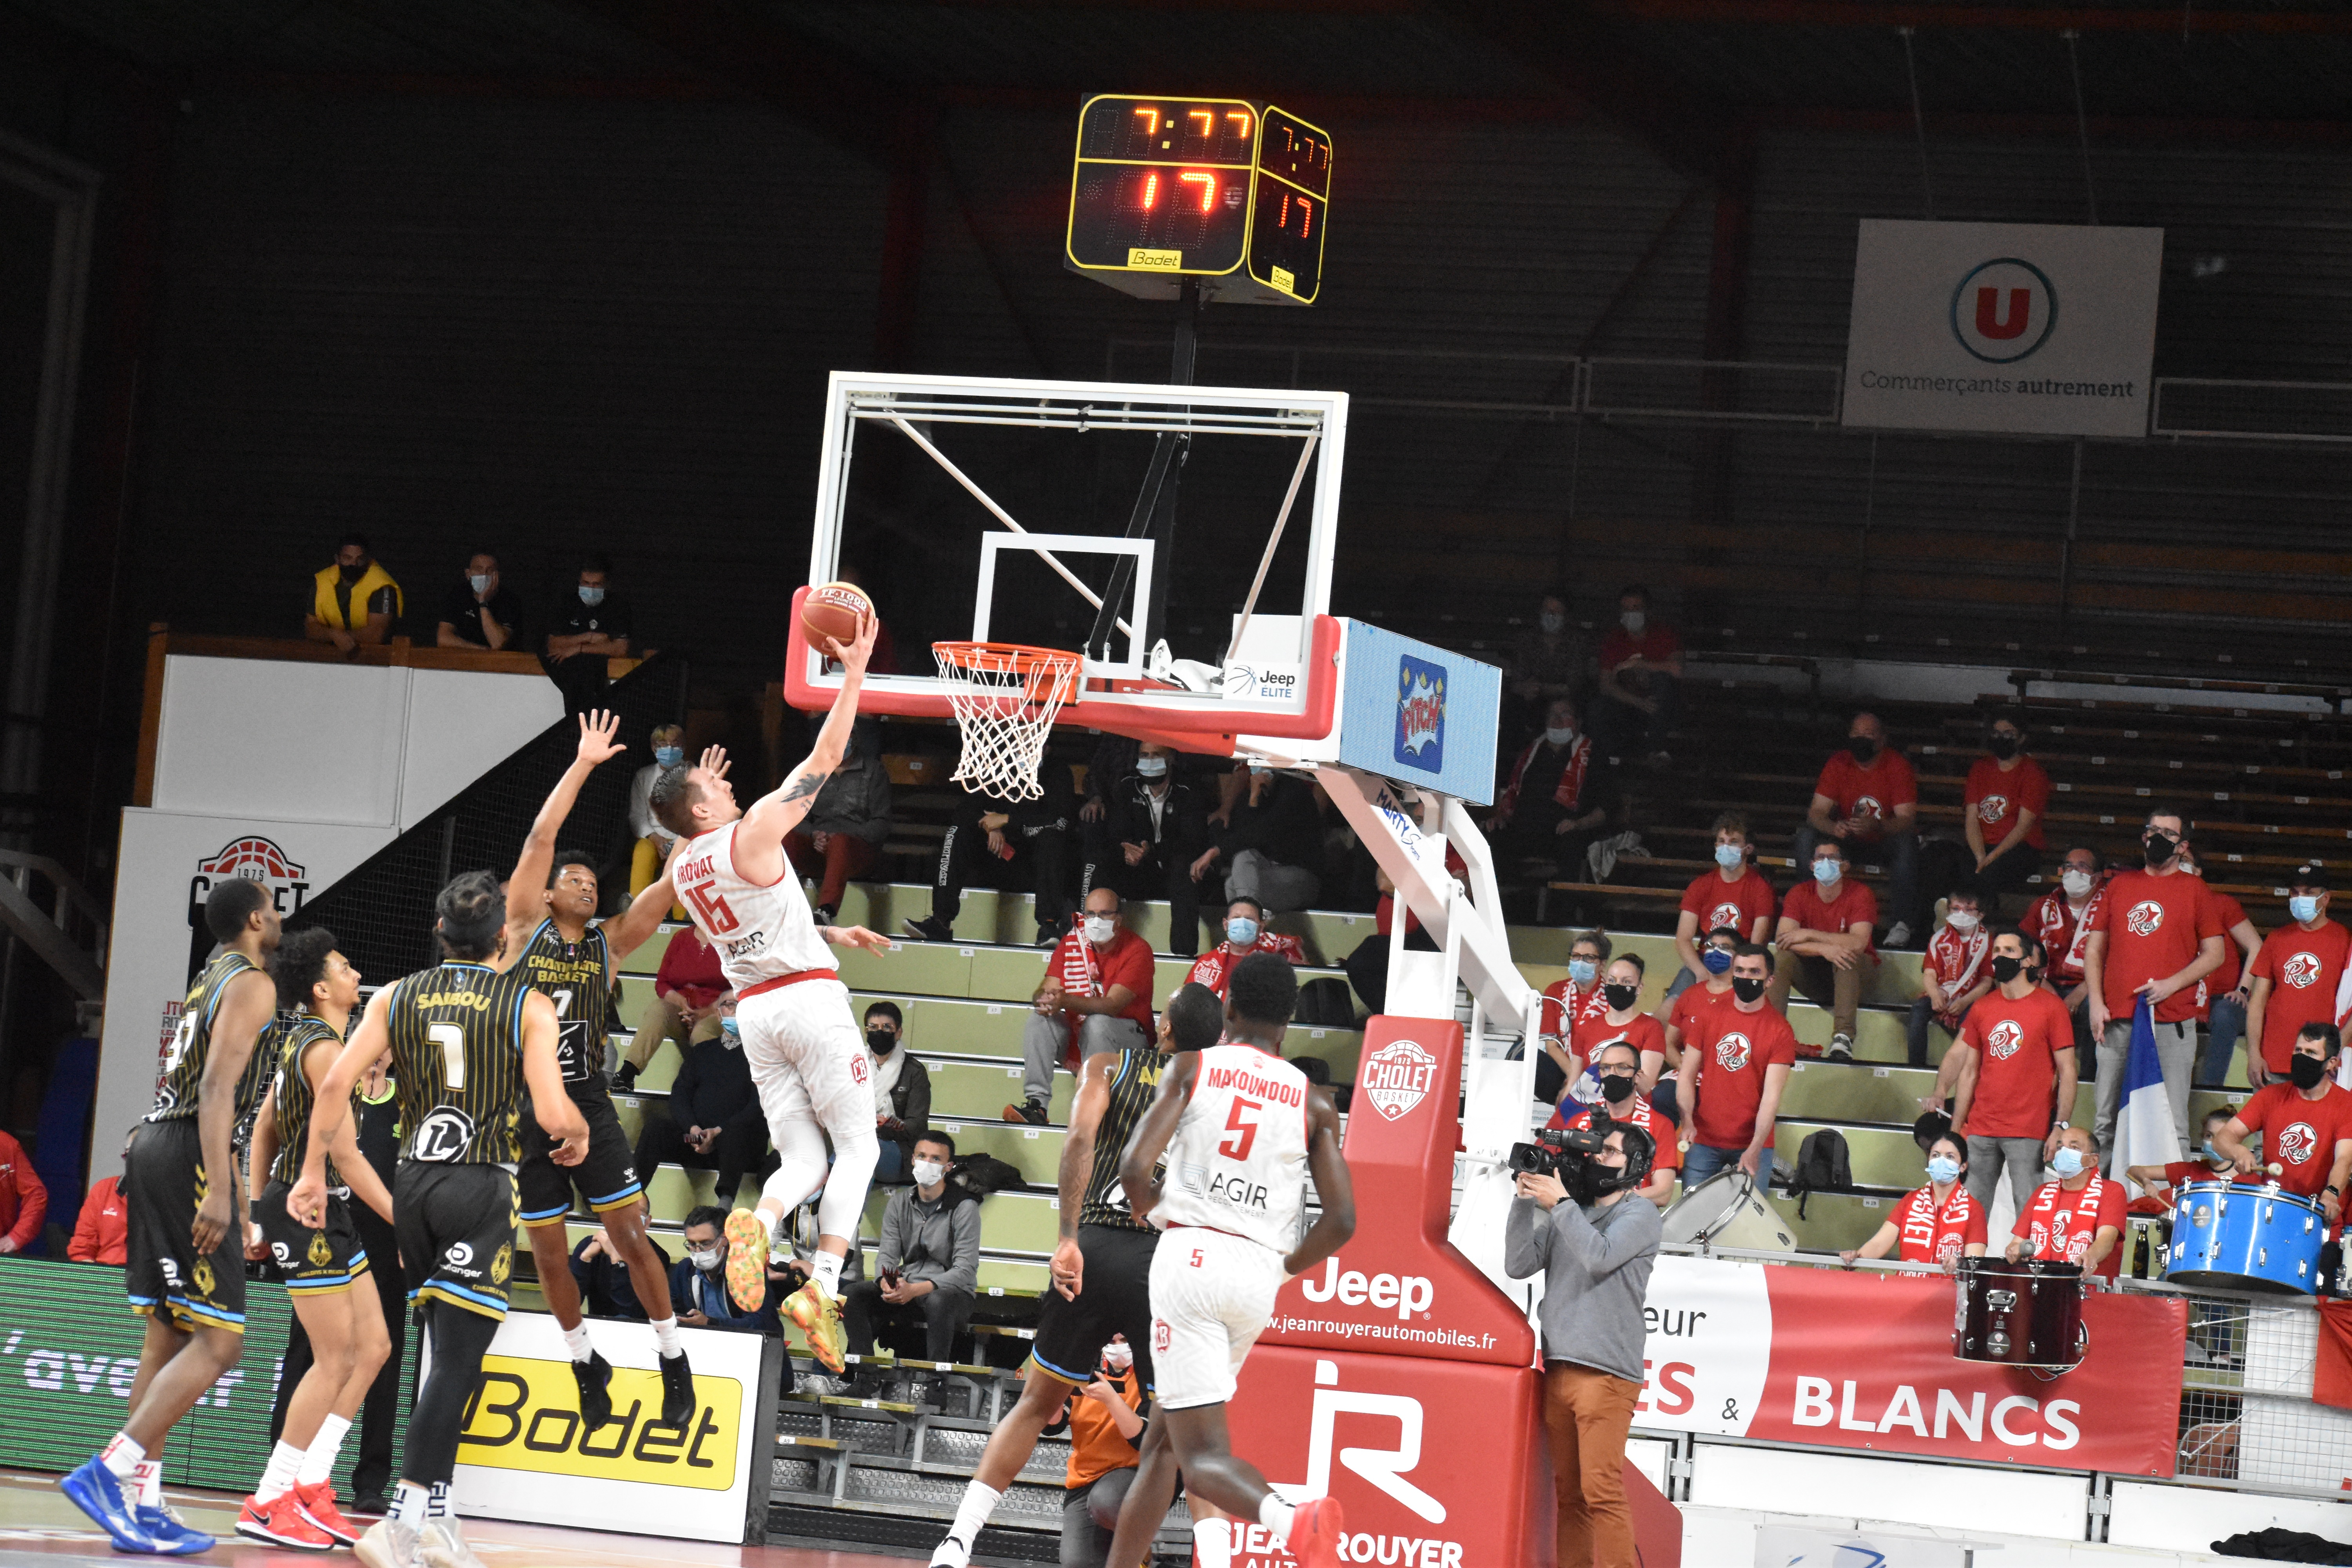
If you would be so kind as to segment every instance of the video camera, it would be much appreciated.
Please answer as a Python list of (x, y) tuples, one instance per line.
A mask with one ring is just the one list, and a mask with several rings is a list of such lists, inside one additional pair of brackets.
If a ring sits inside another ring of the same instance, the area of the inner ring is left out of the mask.
[[(1536, 1133), (1534, 1142), (1512, 1144), (1507, 1156), (1506, 1166), (1511, 1173), (1546, 1174), (1559, 1180), (1572, 1201), (1587, 1205), (1612, 1192), (1639, 1187), (1647, 1180), (1656, 1154), (1653, 1136), (1631, 1121), (1612, 1121), (1604, 1104), (1591, 1106), (1591, 1126), (1576, 1130), (1545, 1129)], [(1622, 1132), (1627, 1163), (1622, 1171), (1600, 1163), (1596, 1159), (1612, 1132)]]

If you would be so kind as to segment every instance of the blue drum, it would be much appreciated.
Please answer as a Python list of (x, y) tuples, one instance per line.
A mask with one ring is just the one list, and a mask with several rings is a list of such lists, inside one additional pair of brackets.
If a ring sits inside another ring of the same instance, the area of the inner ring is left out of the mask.
[(2165, 1273), (2166, 1280), (2189, 1286), (2272, 1292), (2315, 1294), (2318, 1280), (2318, 1261), (2328, 1226), (2318, 1203), (2272, 1186), (2211, 1182), (2185, 1184), (2179, 1189)]

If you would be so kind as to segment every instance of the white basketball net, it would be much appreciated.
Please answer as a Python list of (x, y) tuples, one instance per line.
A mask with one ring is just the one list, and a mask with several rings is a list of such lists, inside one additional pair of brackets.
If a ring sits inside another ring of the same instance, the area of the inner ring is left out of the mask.
[(1072, 689), (1082, 662), (1079, 655), (1005, 644), (944, 642), (933, 644), (939, 672), (961, 733), (963, 751), (952, 780), (970, 792), (1016, 800), (1036, 799), (1043, 794), (1039, 773), (1043, 752), (1056, 714)]

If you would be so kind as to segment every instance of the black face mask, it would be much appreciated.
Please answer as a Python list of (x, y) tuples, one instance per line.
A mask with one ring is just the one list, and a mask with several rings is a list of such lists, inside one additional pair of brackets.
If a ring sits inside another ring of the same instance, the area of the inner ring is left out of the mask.
[(1874, 738), (1864, 736), (1853, 736), (1849, 738), (1848, 749), (1857, 762), (1866, 765), (1874, 760), (1880, 748), (1880, 742)]
[(355, 564), (339, 564), (339, 573), (345, 583), (356, 583), (363, 577), (369, 569), (370, 563), (363, 561)]
[(1602, 996), (1612, 1010), (1623, 1011), (1631, 1009), (1638, 999), (1639, 988), (1635, 985), (1612, 984), (1601, 986)]
[(1767, 983), (1766, 979), (1751, 977), (1735, 977), (1731, 983), (1734, 994), (1739, 1001), (1751, 1003), (1761, 997), (1765, 993)]
[(2144, 841), (2144, 852), (2146, 862), (2150, 868), (2161, 867), (2171, 862), (2179, 852), (2179, 841), (2169, 835), (2160, 832), (2155, 832), (2148, 835)]
[(1990, 964), (1990, 973), (1996, 983), (2006, 984), (2014, 980), (2023, 969), (2022, 959), (2000, 954), (1992, 959)]
[(870, 1051), (877, 1057), (888, 1055), (897, 1048), (899, 1036), (894, 1031), (874, 1027), (866, 1032), (866, 1042)]
[(1604, 1099), (1612, 1104), (1621, 1104), (1632, 1097), (1635, 1089), (1634, 1078), (1619, 1075), (1606, 1075), (1601, 1078), (1600, 1087)]
[(1990, 738), (1987, 748), (1995, 758), (2002, 760), (2008, 759), (2017, 753), (2021, 742), (2018, 736), (1996, 733)]
[(2326, 1078), (2327, 1065), (2324, 1059), (2298, 1053), (2291, 1057), (2289, 1071), (2292, 1083), (2299, 1090), (2308, 1090), (2316, 1088)]

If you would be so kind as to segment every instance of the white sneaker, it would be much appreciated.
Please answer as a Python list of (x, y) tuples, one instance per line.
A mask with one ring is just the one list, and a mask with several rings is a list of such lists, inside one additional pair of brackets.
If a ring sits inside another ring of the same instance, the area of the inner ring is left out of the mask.
[(969, 1568), (970, 1546), (950, 1535), (939, 1543), (929, 1563), (929, 1568)]
[(387, 1516), (380, 1520), (363, 1533), (354, 1548), (356, 1559), (367, 1568), (420, 1568), (419, 1531)]
[(464, 1539), (458, 1521), (453, 1518), (429, 1520), (418, 1533), (418, 1562), (425, 1568), (486, 1568)]
[(1842, 1032), (1833, 1034), (1826, 1047), (1826, 1055), (1829, 1059), (1840, 1062), (1852, 1062), (1853, 1040), (1850, 1035)]

